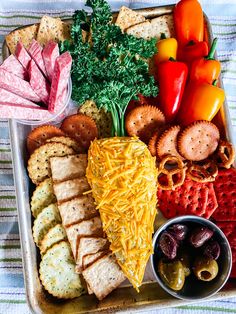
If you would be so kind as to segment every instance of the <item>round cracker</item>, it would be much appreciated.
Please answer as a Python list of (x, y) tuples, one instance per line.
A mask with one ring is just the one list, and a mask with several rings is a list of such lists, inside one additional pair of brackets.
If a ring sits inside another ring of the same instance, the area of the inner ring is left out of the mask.
[(75, 142), (77, 141), (68, 136), (56, 136), (51, 138), (50, 138), (45, 141), (48, 142), (55, 142), (62, 143), (68, 146), (69, 147), (70, 147), (77, 153), (81, 153), (81, 148), (77, 142)]
[(78, 113), (81, 113), (86, 115), (92, 118), (95, 122), (97, 126), (99, 135), (99, 138), (106, 138), (111, 136), (112, 124), (112, 117), (110, 112), (107, 112), (102, 108), (99, 109), (93, 101), (89, 100), (88, 100), (78, 109)]
[(161, 159), (166, 155), (170, 155), (175, 156), (183, 160), (183, 157), (178, 153), (177, 148), (177, 137), (181, 129), (179, 125), (177, 125), (169, 128), (161, 135), (157, 143), (156, 149), (157, 153), (157, 156)]
[(36, 149), (46, 142), (47, 139), (57, 136), (61, 136), (65, 135), (63, 131), (55, 126), (51, 125), (42, 125), (32, 130), (29, 134), (27, 138), (27, 147), (29, 154), (32, 154), (35, 149)]
[(65, 133), (76, 140), (80, 147), (82, 151), (82, 152), (86, 152), (88, 149), (90, 145), (91, 141), (98, 137), (98, 130), (95, 121), (91, 118), (83, 114), (76, 114), (66, 117), (62, 123), (61, 128)]
[(219, 143), (220, 135), (218, 128), (212, 123), (208, 121), (203, 120), (199, 120), (191, 124), (183, 130), (178, 139), (178, 150), (181, 155), (186, 159), (192, 161), (200, 161), (205, 159), (215, 152)]
[(47, 178), (51, 176), (50, 162), (50, 158), (53, 157), (58, 157), (67, 155), (71, 155), (75, 153), (73, 149), (64, 144), (54, 142), (56, 143), (47, 143), (43, 145), (36, 149), (30, 157), (28, 161), (28, 168), (29, 176), (34, 184), (38, 185), (41, 182)]
[(125, 123), (126, 130), (129, 136), (138, 136), (143, 142), (148, 143), (154, 131), (165, 124), (165, 118), (163, 113), (156, 107), (148, 105), (143, 105), (145, 106), (140, 106), (135, 108), (127, 115)]
[(69, 243), (66, 241), (61, 241), (61, 242), (52, 246), (43, 256), (41, 261), (39, 270), (40, 276), (41, 281), (45, 289), (52, 295), (58, 298), (70, 299), (73, 298), (78, 297), (85, 292), (85, 290), (80, 279), (80, 275), (75, 272), (75, 264), (74, 260)]

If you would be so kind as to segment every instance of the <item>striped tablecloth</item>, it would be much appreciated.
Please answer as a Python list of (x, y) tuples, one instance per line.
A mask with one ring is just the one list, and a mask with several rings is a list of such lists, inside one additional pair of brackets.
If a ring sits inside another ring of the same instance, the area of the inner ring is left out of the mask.
[[(25, 314), (29, 312), (25, 298), (24, 282), (23, 279), (21, 254), (17, 220), (17, 213), (14, 186), (12, 173), (11, 152), (7, 121), (0, 121), (0, 314), (5, 313), (9, 314), (16, 313)], [(231, 115), (232, 122), (234, 126), (234, 133), (236, 136), (236, 27), (236, 0), (202, 0), (201, 3), (212, 24), (214, 35), (219, 38), (218, 47), (218, 56), (221, 62), (224, 83)], [(38, 22), (41, 16), (46, 13), (52, 16), (66, 18), (70, 17), (75, 9), (81, 9), (84, 5), (84, 1), (60, 0), (0, 0), (0, 45), (2, 45), (6, 34), (17, 27), (27, 24)], [(163, 313), (198, 313), (203, 312), (208, 313), (219, 312), (236, 313), (236, 295), (235, 298), (220, 301), (200, 303), (175, 309), (165, 309)], [(122, 1), (109, 1), (114, 10), (118, 10), (121, 5), (125, 5), (134, 8), (170, 4), (171, 0), (126, 0)], [(156, 313), (160, 311), (153, 311)]]

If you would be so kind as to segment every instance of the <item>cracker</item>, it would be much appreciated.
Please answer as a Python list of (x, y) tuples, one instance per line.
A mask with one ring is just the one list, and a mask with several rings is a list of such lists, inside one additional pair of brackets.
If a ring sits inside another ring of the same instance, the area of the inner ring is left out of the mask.
[(72, 155), (60, 157), (54, 157), (50, 158), (50, 164), (53, 182), (56, 183), (71, 179), (82, 177), (86, 176), (87, 158), (87, 154), (78, 154), (76, 155)]
[(46, 143), (35, 150), (28, 160), (28, 169), (29, 175), (33, 183), (37, 185), (48, 177), (52, 176), (51, 175), (50, 162), (50, 158), (56, 156), (62, 156), (74, 154), (74, 150), (64, 144), (60, 143)]
[(46, 207), (52, 203), (56, 202), (56, 197), (54, 194), (52, 180), (51, 178), (47, 178), (37, 186), (32, 196), (30, 206), (31, 204), (31, 210), (34, 217), (36, 218), (39, 213), (40, 213), (42, 209)]
[(49, 125), (45, 125), (34, 128), (28, 135), (27, 138), (27, 148), (29, 153), (32, 154), (35, 149), (36, 149), (45, 143), (46, 140), (52, 137), (65, 135), (64, 134), (63, 131), (56, 127), (57, 126)]
[(29, 26), (18, 29), (11, 32), (5, 38), (7, 45), (10, 50), (10, 51), (13, 55), (15, 52), (16, 46), (19, 41), (21, 41), (25, 48), (29, 48), (30, 45), (34, 38), (35, 39), (36, 39), (38, 31), (39, 26), (36, 24)]
[(157, 128), (162, 127), (165, 123), (165, 118), (163, 113), (156, 107), (148, 105), (144, 105), (135, 108), (131, 111), (129, 113), (126, 118), (125, 123), (126, 130), (129, 136), (137, 136), (143, 141), (147, 144), (152, 135)]
[(115, 258), (112, 254), (108, 254), (99, 259), (90, 266), (83, 271), (82, 273), (91, 290), (93, 291), (98, 299), (101, 300), (106, 297), (109, 293), (115, 289), (125, 280), (125, 276), (117, 263)]
[[(82, 266), (83, 270), (90, 266), (97, 260), (104, 255), (108, 253), (106, 252), (108, 251), (102, 250), (96, 253), (84, 255), (82, 261)], [(77, 272), (77, 268), (76, 266), (76, 270)]]
[(199, 161), (203, 160), (207, 158), (214, 153), (217, 148), (220, 138), (220, 134), (218, 128), (212, 123), (208, 121), (202, 120), (204, 121), (197, 121), (191, 124), (183, 130), (178, 139), (178, 151), (185, 159), (193, 161)]
[(39, 269), (40, 277), (42, 283), (44, 287), (49, 293), (58, 298), (70, 299), (73, 298), (78, 297), (85, 292), (85, 288), (83, 286), (79, 275), (75, 273), (75, 265), (69, 244), (67, 241), (63, 241), (50, 248), (42, 258)]
[(82, 151), (86, 153), (90, 145), (91, 141), (98, 137), (98, 130), (95, 121), (91, 118), (83, 114), (75, 114), (65, 118), (62, 123), (61, 128), (65, 133), (76, 140), (81, 148), (81, 152)]
[(37, 246), (40, 246), (42, 240), (50, 228), (61, 222), (61, 218), (58, 209), (56, 202), (43, 209), (39, 215), (37, 217), (34, 222), (33, 229), (33, 237), (35, 242)]
[(127, 7), (123, 6), (122, 6), (117, 17), (115, 24), (120, 27), (122, 31), (124, 31), (128, 28), (132, 26), (145, 21), (145, 17), (139, 13), (134, 11)]
[(59, 205), (63, 202), (68, 201), (76, 197), (80, 196), (85, 192), (87, 192), (90, 188), (90, 187), (86, 178), (87, 177), (81, 177), (83, 178), (78, 178), (70, 180), (67, 180), (59, 183), (55, 183), (54, 186), (54, 192), (56, 196)]
[(220, 169), (216, 178), (213, 184), (218, 204), (218, 208), (215, 211), (212, 217), (217, 221), (236, 221), (236, 169), (232, 168), (228, 169)]
[(41, 18), (37, 36), (37, 40), (39, 44), (44, 45), (50, 41), (51, 40), (58, 42), (60, 41), (69, 40), (70, 38), (70, 26), (68, 23), (62, 22), (60, 18), (54, 18), (46, 15)]
[(61, 136), (57, 136), (47, 139), (46, 142), (57, 142), (62, 143), (72, 148), (76, 153), (80, 153), (81, 151), (81, 149), (78, 144), (75, 140), (67, 136), (63, 136), (63, 135)]
[(160, 40), (162, 32), (166, 35), (166, 38), (174, 37), (174, 26), (173, 15), (171, 14), (166, 14), (168, 15), (163, 15), (153, 19), (145, 21), (136, 25), (130, 27), (125, 31), (130, 35), (132, 35), (139, 38), (143, 38), (147, 40), (151, 39), (152, 38), (157, 38), (157, 40)]
[(176, 156), (182, 160), (183, 160), (183, 157), (178, 153), (177, 148), (177, 137), (181, 129), (179, 125), (177, 125), (169, 128), (161, 135), (157, 143), (156, 149), (158, 157), (161, 159), (166, 155), (171, 154), (169, 155)]
[(67, 237), (68, 237), (74, 257), (76, 258), (78, 241), (79, 241), (78, 237), (82, 236), (91, 235), (97, 235), (101, 236), (103, 235), (102, 224), (101, 220), (98, 216), (88, 220), (81, 221), (83, 222), (78, 223), (66, 228)]
[(45, 254), (47, 250), (53, 246), (54, 244), (58, 243), (63, 240), (67, 239), (67, 237), (66, 232), (64, 228), (61, 224), (58, 224), (53, 227), (49, 229), (47, 233), (44, 237), (40, 244), (40, 250), (41, 254)]
[(82, 104), (79, 109), (78, 112), (86, 115), (90, 117), (95, 121), (96, 125), (97, 125), (99, 138), (106, 138), (111, 136), (112, 124), (112, 119), (111, 114), (110, 112), (106, 112), (103, 108), (98, 109), (96, 105), (93, 101), (89, 100)]
[(205, 185), (207, 186), (208, 190), (208, 198), (205, 213), (201, 216), (207, 219), (211, 219), (210, 218), (218, 207), (218, 204), (214, 188), (213, 183), (206, 183)]
[(96, 253), (101, 250), (104, 250), (109, 248), (109, 243), (106, 238), (100, 237), (94, 236), (96, 237), (85, 237), (81, 236), (77, 245), (76, 267), (77, 271), (78, 272), (82, 272), (83, 266), (83, 256), (85, 256), (87, 254)]
[(157, 131), (155, 131), (151, 137), (148, 143), (148, 148), (151, 153), (151, 154), (153, 157), (156, 156), (156, 149), (157, 141), (159, 136), (159, 132)]
[(61, 216), (63, 224), (63, 225), (67, 227), (73, 224), (80, 222), (80, 221), (89, 219), (99, 215), (99, 211), (96, 208), (93, 197), (90, 194), (77, 197), (69, 201), (65, 202), (64, 202), (58, 206)]
[(227, 238), (231, 247), (234, 247), (236, 250), (236, 224), (235, 220), (234, 222), (226, 221), (228, 222), (218, 222), (216, 223), (217, 225), (225, 235)]

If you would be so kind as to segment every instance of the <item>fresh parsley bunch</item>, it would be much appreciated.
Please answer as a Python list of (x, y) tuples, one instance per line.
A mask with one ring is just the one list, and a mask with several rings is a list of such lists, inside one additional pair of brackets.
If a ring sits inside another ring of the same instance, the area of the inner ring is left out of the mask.
[[(146, 40), (123, 33), (119, 27), (112, 23), (112, 15), (111, 10), (108, 4), (105, 0), (87, 0), (86, 5), (92, 9), (92, 13), (90, 18), (84, 10), (76, 11), (73, 17), (73, 22), (71, 30), (72, 41), (64, 41), (60, 47), (62, 52), (67, 50), (71, 53), (73, 60), (71, 77), (73, 86), (72, 97), (79, 105), (89, 99), (93, 100), (99, 108), (102, 107), (107, 111), (111, 113), (113, 121), (113, 135), (120, 136), (125, 136), (125, 132), (124, 117), (127, 106), (131, 99), (138, 99), (137, 95), (141, 94), (145, 96), (155, 96), (159, 93), (153, 77), (148, 74), (148, 58), (152, 57), (156, 52), (156, 39)], [(84, 34), (88, 34), (87, 40), (84, 40)]]

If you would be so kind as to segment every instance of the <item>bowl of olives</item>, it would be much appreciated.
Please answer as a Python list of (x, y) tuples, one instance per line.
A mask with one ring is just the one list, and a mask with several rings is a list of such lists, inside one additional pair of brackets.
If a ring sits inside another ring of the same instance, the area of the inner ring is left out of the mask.
[(153, 244), (154, 252), (151, 258), (151, 266), (155, 277), (160, 286), (167, 292), (175, 297), (186, 300), (194, 300), (206, 298), (211, 296), (218, 292), (225, 284), (230, 274), (232, 266), (232, 255), (230, 246), (227, 239), (224, 234), (213, 222), (201, 217), (188, 215), (177, 217), (169, 220), (157, 230), (153, 238)]

